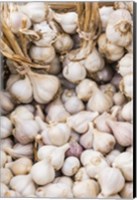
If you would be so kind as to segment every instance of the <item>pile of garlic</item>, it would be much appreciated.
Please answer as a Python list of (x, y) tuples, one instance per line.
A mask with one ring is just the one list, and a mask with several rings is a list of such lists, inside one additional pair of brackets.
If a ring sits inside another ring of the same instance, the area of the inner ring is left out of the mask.
[(133, 23), (132, 19), (133, 11), (129, 3), (117, 4), (113, 6), (104, 6), (99, 9), (100, 17), (102, 24), (101, 32), (93, 49), (80, 60), (71, 59), (73, 52), (80, 48), (81, 34), (78, 30), (78, 14), (75, 12), (59, 13), (44, 2), (33, 2), (18, 5), (14, 4), (10, 4), (10, 12), (7, 18), (5, 17), (5, 22), (15, 36), (19, 39), (21, 34), (28, 40), (26, 57), (35, 64), (32, 68), (23, 61), (22, 67), (20, 62), (11, 58), (1, 50), (5, 57), (5, 64), (8, 69), (9, 76), (2, 91), (0, 91), (1, 105), (0, 147), (1, 153), (0, 161), (1, 187), (1, 197), (37, 197), (70, 198), (132, 198), (133, 194), (133, 46), (132, 35)]

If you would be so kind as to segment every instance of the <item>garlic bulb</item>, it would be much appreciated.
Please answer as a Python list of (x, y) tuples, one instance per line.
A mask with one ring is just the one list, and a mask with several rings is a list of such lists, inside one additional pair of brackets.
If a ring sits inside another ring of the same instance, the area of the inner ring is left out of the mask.
[(63, 123), (59, 123), (54, 125), (51, 124), (49, 127), (48, 132), (48, 137), (52, 145), (60, 146), (66, 143), (67, 143), (68, 140), (70, 136), (70, 128), (66, 125), (68, 124)]
[(66, 176), (62, 176), (60, 177), (55, 178), (54, 183), (64, 183), (64, 184), (69, 186), (71, 189), (73, 185), (73, 182), (71, 178)]
[(10, 181), (13, 176), (11, 172), (8, 168), (0, 168), (1, 180), (1, 182), (5, 184), (6, 185), (8, 185)]
[(73, 129), (80, 134), (85, 133), (88, 129), (88, 123), (92, 121), (98, 116), (98, 112), (82, 111), (78, 113), (67, 118), (67, 123), (69, 126), (69, 127)]
[(57, 101), (53, 101), (51, 104), (49, 104), (46, 118), (47, 122), (65, 122), (67, 118), (68, 118), (70, 114), (66, 111), (64, 105), (60, 102), (58, 103)]
[(7, 147), (5, 147), (5, 152), (10, 155), (11, 155), (12, 158), (16, 158), (25, 157), (32, 158), (33, 154), (33, 144), (31, 143), (25, 145), (19, 144), (21, 143), (16, 143), (13, 148)]
[(102, 24), (103, 31), (106, 27), (110, 16), (110, 14), (114, 11), (113, 7), (109, 6), (104, 6), (100, 8), (99, 11)]
[(120, 196), (123, 198), (130, 199), (128, 198), (133, 198), (133, 182), (128, 182), (126, 183), (125, 184), (125, 185), (121, 192), (120, 191)]
[(118, 71), (123, 77), (131, 73), (133, 73), (133, 54), (129, 53), (128, 53), (123, 57), (122, 58), (119, 62), (118, 65)]
[(45, 160), (41, 160), (43, 161), (40, 161), (34, 164), (31, 169), (30, 173), (33, 180), (36, 184), (40, 185), (44, 185), (49, 183), (53, 181), (55, 177), (55, 173), (54, 169), (50, 163)]
[(86, 167), (83, 167), (79, 168), (79, 169), (75, 175), (74, 180), (75, 178), (76, 183), (78, 181), (82, 181), (90, 179), (90, 177), (89, 177), (85, 168)]
[(65, 103), (70, 99), (73, 97), (76, 97), (75, 91), (72, 89), (65, 89), (62, 94), (61, 97), (62, 102)]
[(83, 110), (84, 110), (84, 105), (82, 101), (76, 96), (72, 97), (71, 97), (65, 102), (64, 106), (67, 111), (71, 114), (75, 114)]
[(30, 170), (32, 166), (32, 162), (29, 158), (25, 157), (22, 157), (18, 159), (13, 162), (9, 163), (6, 164), (6, 167), (10, 168), (14, 175), (24, 175), (30, 172)]
[(68, 51), (72, 49), (73, 45), (73, 41), (69, 35), (67, 34), (63, 34), (65, 33), (61, 34), (57, 37), (55, 42), (54, 45), (55, 48), (57, 52), (62, 53), (68, 52)]
[(34, 120), (26, 120), (15, 118), (14, 117), (15, 122), (14, 120), (15, 129), (13, 133), (14, 136), (17, 140), (18, 141), (22, 144), (27, 144), (33, 141), (38, 133), (39, 131), (39, 127), (38, 123)]
[(43, 197), (54, 198), (73, 198), (73, 195), (70, 187), (67, 185), (63, 183), (49, 183), (51, 184), (47, 184), (46, 186), (39, 188), (38, 188), (36, 192), (37, 196)]
[(115, 105), (118, 105), (122, 106), (125, 102), (126, 101), (125, 96), (120, 92), (118, 92), (114, 94), (113, 99)]
[(133, 74), (131, 73), (123, 77), (122, 81), (120, 83), (120, 89), (127, 97), (132, 98), (133, 98)]
[(115, 120), (114, 116), (113, 118), (112, 115), (108, 114), (110, 113), (104, 112), (102, 114), (97, 117), (94, 121), (95, 127), (100, 131), (105, 132), (109, 132), (107, 133), (111, 132), (111, 130), (107, 123), (107, 120), (110, 119)]
[(0, 119), (1, 124), (0, 131), (1, 132), (0, 137), (2, 139), (6, 138), (12, 134), (12, 124), (10, 120), (6, 117), (5, 116), (1, 116)]
[(57, 77), (50, 75), (48, 75), (38, 74), (31, 71), (30, 73), (29, 71), (29, 78), (31, 81), (33, 87), (33, 91), (34, 99), (39, 103), (43, 103), (43, 104), (47, 103), (52, 100), (55, 95), (57, 92), (59, 88), (60, 82), (59, 84), (59, 79)]
[(86, 149), (91, 149), (93, 145), (93, 125), (90, 121), (89, 126), (89, 128), (87, 132), (83, 134), (80, 138), (80, 144)]
[(71, 62), (66, 65), (65, 66), (63, 70), (63, 76), (68, 80), (73, 83), (77, 83), (82, 80), (86, 77), (86, 71), (84, 67), (81, 63), (77, 62)]
[(54, 41), (56, 37), (57, 33), (56, 31), (51, 28), (49, 24), (45, 21), (41, 21), (43, 22), (36, 24), (35, 23), (33, 27), (35, 32), (37, 32), (40, 36), (41, 34), (41, 38), (39, 40), (35, 41), (34, 42), (36, 46), (42, 46), (40, 47), (50, 46)]
[(105, 33), (102, 33), (99, 37), (98, 41), (99, 51), (102, 55), (103, 55), (110, 61), (116, 61), (120, 59), (124, 54), (124, 48), (115, 44), (114, 44), (108, 40)]
[(111, 166), (112, 166), (112, 164), (117, 156), (121, 153), (119, 150), (116, 149), (112, 150), (110, 153), (109, 151), (109, 155), (108, 153), (105, 158), (106, 158), (107, 163)]
[(9, 189), (8, 188), (4, 183), (0, 182), (0, 186), (1, 192), (0, 193), (0, 197), (5, 197), (6, 191), (7, 193)]
[(102, 113), (109, 110), (112, 107), (113, 103), (111, 95), (108, 94), (103, 92), (99, 89), (97, 90), (96, 90), (90, 98), (87, 104), (87, 109), (95, 112), (96, 111), (100, 113)]
[(67, 158), (66, 159), (64, 162), (62, 169), (62, 173), (67, 176), (73, 176), (78, 170), (80, 166), (80, 162), (79, 162), (78, 158), (71, 156)]
[(34, 22), (37, 23), (43, 21), (45, 18), (47, 10), (47, 8), (45, 8), (45, 6), (44, 2), (30, 2), (24, 5), (20, 6), (20, 10), (26, 15)]
[(126, 181), (133, 181), (133, 157), (132, 153), (128, 152), (124, 152), (122, 153), (116, 157), (113, 163), (113, 167), (115, 167), (121, 170), (122, 173)]
[(51, 145), (46, 145), (41, 147), (38, 151), (38, 156), (39, 160), (43, 160), (44, 159), (51, 163), (54, 168), (54, 169), (58, 170), (61, 169), (62, 165), (63, 166), (65, 156), (65, 152), (69, 149), (70, 146), (67, 142), (65, 145), (58, 147)]
[(113, 11), (109, 18), (107, 27), (106, 28), (106, 35), (108, 40), (115, 44), (119, 46), (123, 46), (123, 47), (127, 46), (130, 42), (132, 38), (131, 28), (132, 26), (132, 19), (130, 14), (127, 10), (123, 9), (120, 9)]
[(133, 119), (133, 100), (130, 101), (126, 104), (124, 105), (121, 111), (121, 116), (122, 114), (123, 119), (130, 122), (131, 121), (132, 123)]
[(91, 53), (91, 54), (88, 55), (84, 62), (84, 66), (87, 70), (89, 73), (97, 72), (98, 71), (102, 69), (103, 69), (104, 65), (105, 64), (103, 59), (100, 54), (97, 50), (98, 49), (93, 49)]
[(7, 160), (7, 156), (5, 152), (4, 151), (0, 151), (0, 156), (1, 154), (0, 159), (0, 167), (4, 167), (5, 164)]
[(78, 98), (84, 101), (88, 101), (89, 99), (93, 93), (97, 88), (97, 84), (93, 81), (89, 79), (85, 78), (87, 79), (82, 80), (76, 87), (76, 91)]
[(93, 198), (97, 197), (97, 196), (99, 192), (99, 186), (97, 182), (93, 180), (85, 180), (78, 182), (74, 182), (73, 191), (74, 197), (77, 198)]
[(97, 129), (93, 129), (93, 149), (102, 153), (102, 154), (106, 154), (110, 152), (110, 151), (114, 148), (115, 142), (116, 144), (114, 136), (111, 135), (111, 134), (104, 132), (98, 131)]
[(8, 17), (7, 22), (8, 25), (13, 33), (17, 33), (18, 32), (22, 29), (29, 29), (31, 27), (31, 23), (30, 19), (26, 15), (19, 11), (14, 11), (10, 13), (10, 17)]
[(44, 64), (49, 63), (55, 58), (55, 51), (53, 47), (52, 46), (42, 47), (32, 45), (29, 51), (30, 56), (36, 63), (40, 63), (40, 62)]
[(54, 20), (58, 22), (65, 32), (70, 34), (75, 33), (77, 26), (78, 17), (77, 13), (73, 12), (69, 12), (67, 13), (63, 13), (61, 14), (57, 13), (53, 13), (53, 18), (56, 19)]
[(30, 174), (28, 175), (21, 175), (15, 176), (11, 179), (10, 184), (10, 188), (16, 191), (17, 192), (18, 192), (24, 197), (26, 197), (30, 195), (35, 194), (35, 190), (36, 190), (34, 182), (33, 182)]
[(10, 93), (6, 92), (0, 91), (0, 100), (1, 98), (0, 105), (0, 110), (1, 114), (6, 114), (12, 111), (14, 107), (14, 104), (11, 98), (11, 97)]
[(105, 168), (99, 172), (98, 177), (98, 181), (101, 187), (101, 192), (104, 196), (108, 196), (116, 194), (122, 190), (124, 186), (125, 182), (124, 178), (122, 174), (119, 169), (108, 167)]
[(82, 146), (78, 144), (80, 143), (77, 142), (72, 140), (69, 144), (70, 144), (70, 148), (66, 151), (66, 155), (67, 157), (71, 156), (75, 156), (75, 157), (79, 158), (83, 150)]
[(120, 122), (109, 120), (107, 122), (113, 133), (118, 143), (122, 146), (128, 146), (132, 144), (133, 138), (133, 128), (132, 124), (131, 124), (127, 122)]
[(7, 146), (11, 148), (13, 147), (13, 142), (11, 138), (4, 138), (6, 139), (1, 139), (0, 142), (0, 147), (2, 151), (6, 148), (4, 147), (8, 147)]

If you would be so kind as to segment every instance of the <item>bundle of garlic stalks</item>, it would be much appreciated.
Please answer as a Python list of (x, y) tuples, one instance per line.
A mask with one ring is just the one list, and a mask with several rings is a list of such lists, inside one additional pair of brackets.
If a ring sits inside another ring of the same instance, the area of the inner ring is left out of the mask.
[(2, 77), (3, 86), (0, 93), (1, 101), (1, 136), (0, 134), (1, 159), (0, 163), (1, 167), (1, 197), (45, 197), (68, 198), (131, 198), (133, 194), (133, 112), (133, 49), (132, 45), (133, 17), (133, 2), (99, 3), (94, 2), (78, 3), (54, 3), (34, 2), (32, 3), (1, 3), (1, 26), (2, 30), (0, 42), (0, 50), (3, 56)]

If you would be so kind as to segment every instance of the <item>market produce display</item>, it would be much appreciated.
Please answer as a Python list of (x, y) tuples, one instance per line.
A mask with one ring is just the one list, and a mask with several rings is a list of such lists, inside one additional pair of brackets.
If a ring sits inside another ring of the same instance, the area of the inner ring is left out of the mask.
[(1, 9), (1, 24), (0, 28), (1, 32), (0, 47), (2, 58), (1, 68), (2, 88), (0, 95), (1, 100), (0, 105), (1, 117), (0, 132), (0, 155), (1, 197), (43, 197), (66, 198), (132, 198), (133, 194), (133, 34), (133, 2), (99, 3), (101, 2), (59, 3), (34, 2), (26, 3), (5, 3), (0, 3)]

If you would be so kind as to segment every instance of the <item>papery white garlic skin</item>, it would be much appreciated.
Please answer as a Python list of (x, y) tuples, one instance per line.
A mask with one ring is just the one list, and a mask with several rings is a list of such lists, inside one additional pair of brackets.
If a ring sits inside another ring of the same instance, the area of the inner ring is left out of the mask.
[(100, 8), (99, 11), (102, 24), (102, 28), (105, 29), (107, 25), (107, 23), (109, 19), (110, 14), (114, 11), (113, 7), (109, 6), (104, 6)]
[(80, 134), (85, 133), (88, 129), (88, 123), (92, 121), (98, 116), (98, 112), (82, 111), (78, 113), (67, 118), (67, 123), (69, 127), (73, 129)]
[(67, 143), (68, 140), (70, 136), (70, 128), (66, 125), (68, 124), (63, 123), (59, 123), (54, 125), (52, 127), (52, 124), (49, 128), (48, 133), (49, 139), (52, 145), (60, 146), (66, 143)]
[(55, 178), (54, 183), (64, 183), (64, 184), (69, 186), (71, 189), (73, 185), (73, 182), (71, 178), (66, 176), (62, 176), (60, 177)]
[(87, 79), (82, 80), (78, 85), (77, 84), (76, 91), (78, 98), (84, 101), (88, 101), (91, 96), (96, 89), (97, 87), (96, 83), (94, 81), (90, 81), (92, 80), (85, 78)]
[(90, 177), (89, 177), (85, 168), (86, 167), (83, 167), (79, 168), (79, 169), (75, 175), (74, 179), (76, 180), (74, 181), (82, 181), (90, 179)]
[(30, 195), (35, 194), (35, 190), (36, 190), (34, 182), (33, 182), (30, 174), (28, 175), (21, 175), (15, 176), (11, 179), (10, 184), (11, 189), (12, 189), (18, 192), (24, 197), (26, 197)]
[(125, 96), (120, 92), (118, 92), (114, 94), (113, 99), (115, 105), (123, 105), (124, 104), (126, 99), (125, 100)]
[(88, 71), (90, 73), (96, 72), (102, 69), (103, 69), (104, 65), (104, 61), (99, 52), (95, 49), (90, 53), (92, 54), (89, 54), (85, 60), (84, 65), (85, 67)]
[(30, 55), (31, 58), (37, 63), (41, 62), (45, 64), (48, 63), (50, 63), (55, 57), (55, 51), (53, 47), (52, 46), (44, 47), (40, 47), (32, 45), (29, 51)]
[[(118, 199), (122, 197), (121, 196), (117, 194), (109, 196), (106, 196), (108, 198), (114, 198)], [(103, 198), (104, 200), (105, 197), (101, 192), (97, 197), (100, 199), (101, 198)]]
[(78, 182), (74, 182), (73, 191), (74, 197), (77, 198), (94, 198), (98, 195), (99, 191), (99, 186), (97, 182), (93, 180), (85, 180)]
[(0, 91), (0, 100), (1, 98), (0, 105), (0, 110), (1, 114), (6, 114), (11, 111), (12, 111), (14, 107), (14, 103), (12, 101), (10, 93), (6, 92)]
[(11, 148), (13, 147), (13, 140), (12, 142), (11, 138), (4, 138), (6, 139), (1, 139), (0, 142), (0, 146), (2, 151), (4, 151), (5, 147), (7, 147), (7, 146)]
[(105, 168), (99, 172), (98, 177), (98, 181), (100, 185), (102, 190), (101, 191), (104, 196), (109, 196), (115, 194), (116, 194), (122, 190), (125, 184), (125, 180), (122, 174), (119, 169), (108, 167)]
[(12, 122), (16, 121), (14, 119), (15, 117), (21, 119), (25, 119), (26, 120), (30, 119), (30, 120), (34, 118), (33, 113), (32, 115), (32, 111), (31, 113), (27, 108), (28, 107), (22, 106), (18, 106), (18, 108), (17, 106), (15, 110), (14, 108), (14, 111), (10, 114), (10, 118)]
[(60, 14), (58, 13), (54, 13), (53, 18), (54, 16), (54, 18), (61, 26), (65, 32), (71, 34), (71, 33), (75, 33), (77, 27), (77, 23), (78, 17), (77, 13), (73, 12), (69, 12), (67, 13)]
[(89, 123), (89, 128), (87, 132), (83, 134), (80, 138), (80, 141), (79, 141), (82, 146), (86, 149), (91, 149), (93, 145), (93, 124), (91, 123)]
[(0, 189), (1, 187), (0, 197), (5, 197), (6, 192), (8, 192), (9, 188), (8, 189), (7, 185), (3, 184), (5, 183), (0, 182)]
[(133, 74), (131, 73), (123, 77), (122, 81), (120, 83), (120, 90), (128, 97), (132, 99), (133, 97)]
[(112, 166), (112, 164), (117, 156), (121, 153), (119, 150), (115, 149), (110, 152), (110, 153), (106, 155), (106, 160), (109, 165)]
[(115, 167), (121, 170), (121, 171), (125, 178), (125, 180), (129, 181), (133, 181), (133, 157), (132, 153), (128, 152), (124, 152), (122, 153), (116, 157), (113, 163), (113, 167)]
[(133, 119), (133, 101), (129, 101), (128, 103), (124, 105), (121, 111), (121, 114), (124, 120), (129, 121), (131, 121), (132, 123)]
[(0, 168), (1, 180), (1, 182), (7, 185), (8, 185), (10, 181), (13, 176), (10, 170), (11, 169), (5, 168)]
[(8, 163), (6, 166), (8, 167), (9, 164), (9, 167), (15, 176), (16, 175), (24, 175), (30, 172), (32, 166), (32, 162), (29, 158), (25, 157), (21, 157), (23, 158), (20, 158), (11, 163)]
[(108, 23), (106, 30), (106, 35), (108, 40), (117, 45), (125, 47), (126, 46), (130, 43), (132, 36), (131, 29), (132, 23), (132, 19), (130, 14), (127, 10), (123, 9), (120, 9), (113, 11), (109, 18)]
[(74, 140), (73, 142), (73, 140), (68, 144), (70, 144), (70, 148), (66, 151), (66, 155), (67, 157), (71, 156), (75, 156), (75, 157), (79, 158), (83, 150), (82, 146), (76, 141)]
[(83, 110), (84, 110), (84, 104), (83, 103), (80, 99), (79, 100), (77, 96), (73, 96), (75, 97), (71, 97), (65, 102), (64, 106), (66, 109), (70, 114), (74, 114), (79, 112)]
[(65, 103), (71, 98), (76, 96), (75, 91), (71, 89), (65, 89), (62, 94), (61, 99), (63, 103)]
[(46, 21), (43, 21), (43, 22), (35, 24), (34, 24), (33, 28), (35, 32), (39, 33), (41, 36), (42, 37), (38, 40), (34, 41), (35, 45), (38, 46), (44, 47), (49, 46), (53, 43), (56, 37), (57, 32), (56, 34), (55, 30), (52, 29)]
[(69, 35), (67, 34), (62, 34), (58, 36), (54, 44), (54, 46), (57, 52), (58, 52), (62, 53), (67, 52), (72, 49), (73, 45), (73, 41)]
[(12, 124), (10, 120), (6, 117), (5, 116), (1, 116), (0, 119), (1, 124), (0, 131), (1, 132), (0, 137), (2, 139), (6, 138), (12, 134)]
[(126, 183), (125, 184), (125, 185), (121, 192), (120, 191), (120, 196), (123, 198), (133, 198), (133, 182), (128, 182)]
[(30, 2), (20, 7), (21, 11), (29, 17), (32, 21), (37, 23), (43, 21), (45, 19), (46, 11), (44, 2)]
[(57, 92), (59, 88), (60, 84), (59, 79), (56, 77), (52, 75), (48, 75), (38, 74), (31, 72), (29, 76), (30, 79), (33, 87), (33, 92), (34, 98), (37, 102), (42, 104), (47, 103), (52, 100), (55, 95)]
[(74, 157), (71, 156), (71, 157), (66, 158), (63, 165), (62, 169), (62, 173), (67, 176), (73, 176), (78, 170), (80, 166), (80, 162), (79, 162), (78, 158)]
[(68, 80), (73, 83), (77, 83), (82, 80), (86, 77), (86, 71), (82, 64), (77, 62), (70, 62), (69, 64), (64, 67), (63, 72), (63, 76)]
[(21, 194), (20, 193), (13, 190), (9, 190), (5, 193), (4, 197), (7, 197), (10, 198), (8, 197), (12, 198), (21, 197)]
[(19, 11), (13, 11), (15, 12), (11, 12), (10, 15), (9, 20), (8, 18), (7, 22), (13, 33), (17, 33), (20, 29), (29, 29), (31, 26), (31, 22), (29, 18), (24, 14)]
[(102, 154), (106, 154), (110, 152), (113, 149), (116, 142), (114, 136), (111, 135), (111, 134), (104, 132), (99, 131), (96, 129), (94, 129), (93, 132), (94, 136), (93, 141), (93, 149), (102, 153)]
[(131, 73), (133, 73), (133, 54), (132, 53), (128, 53), (123, 57), (122, 58), (119, 62), (118, 65), (118, 71), (123, 77)]
[(41, 160), (43, 161), (40, 161), (36, 163), (32, 166), (31, 170), (30, 174), (31, 173), (32, 178), (36, 184), (40, 185), (44, 185), (49, 183), (53, 181), (55, 177), (55, 172), (51, 164), (45, 160)]
[(5, 164), (7, 160), (7, 156), (5, 152), (4, 151), (0, 151), (0, 156), (1, 154), (0, 159), (0, 167), (4, 167)]

